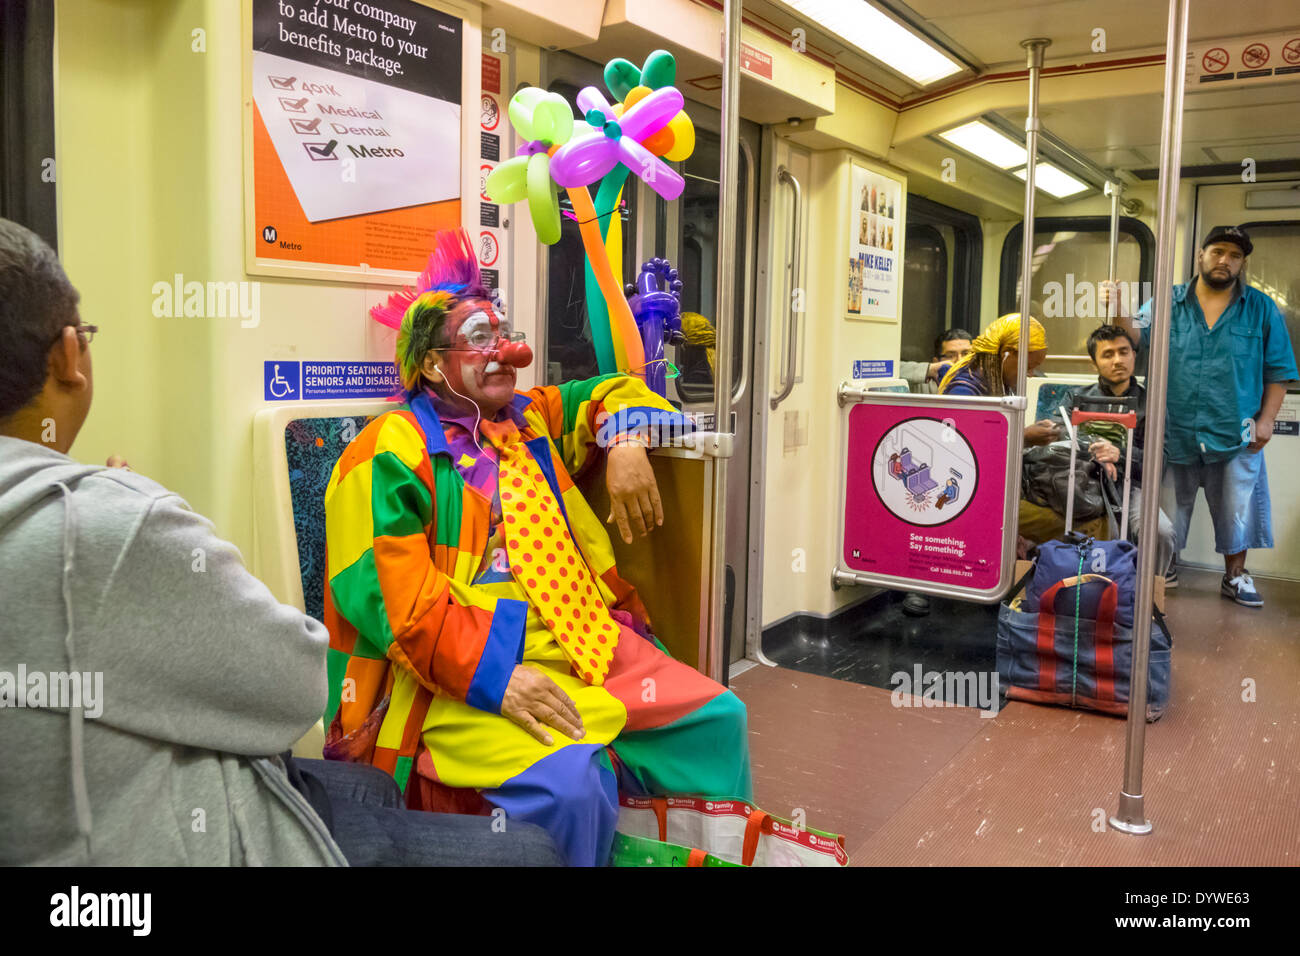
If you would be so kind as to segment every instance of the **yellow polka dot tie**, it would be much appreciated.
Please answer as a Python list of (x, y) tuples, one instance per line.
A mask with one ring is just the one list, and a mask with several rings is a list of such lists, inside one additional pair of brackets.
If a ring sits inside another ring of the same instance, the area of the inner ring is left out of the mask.
[(483, 432), (500, 453), (498, 482), (507, 552), (513, 574), (581, 677), (590, 684), (602, 685), (609, 668), (620, 633), (604, 602), (581, 553), (570, 535), (562, 512), (545, 477), (514, 427), (502, 428), (499, 423), (484, 423)]

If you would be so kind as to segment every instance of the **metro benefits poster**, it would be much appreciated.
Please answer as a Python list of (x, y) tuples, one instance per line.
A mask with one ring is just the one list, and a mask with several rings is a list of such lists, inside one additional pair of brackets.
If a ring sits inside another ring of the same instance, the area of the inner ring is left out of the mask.
[(457, 18), (409, 0), (253, 0), (251, 84), (253, 104), (253, 234), (249, 239), (256, 258), (369, 270), (420, 271), (435, 231), (461, 225), (462, 22)]

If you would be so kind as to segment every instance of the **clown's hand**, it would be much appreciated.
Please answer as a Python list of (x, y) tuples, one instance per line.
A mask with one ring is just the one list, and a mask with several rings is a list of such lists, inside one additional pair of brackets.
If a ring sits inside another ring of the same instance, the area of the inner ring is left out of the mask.
[(626, 544), (633, 541), (633, 530), (645, 537), (654, 526), (663, 524), (663, 509), (652, 467), (649, 462), (647, 449), (640, 444), (628, 443), (610, 447), (607, 456), (606, 482), (611, 501), (611, 511), (606, 523), (616, 520), (620, 534)]

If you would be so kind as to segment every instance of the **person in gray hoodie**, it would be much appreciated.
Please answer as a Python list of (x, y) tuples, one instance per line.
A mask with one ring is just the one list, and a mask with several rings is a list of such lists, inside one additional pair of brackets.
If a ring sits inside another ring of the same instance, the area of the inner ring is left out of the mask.
[(77, 294), (50, 248), (29, 230), (0, 218), (0, 865), (345, 865), (351, 863), (556, 863), (555, 848), (541, 830), (515, 823), (502, 835), (485, 819), (404, 811), (368, 775), (397, 786), (375, 768), (280, 758), (318, 720), (326, 704), (326, 628), (278, 600), (244, 568), (240, 554), (178, 496), (129, 468), (82, 465), (67, 455), (89, 411), (94, 388), (89, 343), (98, 329), (80, 322)]

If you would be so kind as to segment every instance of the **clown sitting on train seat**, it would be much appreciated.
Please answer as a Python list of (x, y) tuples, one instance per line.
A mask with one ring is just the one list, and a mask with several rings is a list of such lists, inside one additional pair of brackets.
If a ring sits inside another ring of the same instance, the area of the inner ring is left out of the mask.
[(683, 431), (690, 425), (639, 380), (621, 373), (516, 392), (516, 365), (527, 365), (529, 354), (483, 286), (468, 237), (442, 232), (416, 291), (395, 295), (371, 313), (400, 323), (395, 355), (408, 400), (371, 422), (343, 452), (326, 491), (327, 565), (326, 616), (336, 663), (330, 679), (342, 701), (329, 728), (326, 757), (370, 762), (396, 776), (414, 809), (505, 810), (506, 818), (539, 824), (551, 833), (570, 865), (606, 863), (612, 843), (620, 789), (637, 794), (751, 795), (745, 707), (730, 691), (668, 655), (651, 633), (646, 608), (615, 568), (610, 538), (571, 478), (605, 457), (609, 494), (625, 541), (662, 523), (663, 514), (646, 447), (656, 439), (652, 430), (626, 434), (622, 424), (647, 417)]

